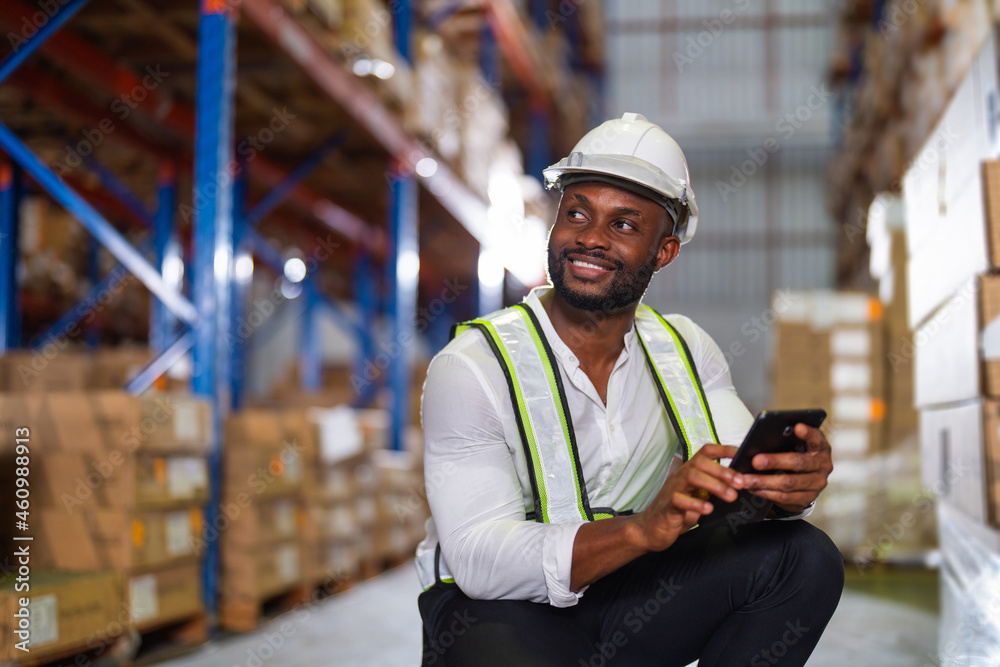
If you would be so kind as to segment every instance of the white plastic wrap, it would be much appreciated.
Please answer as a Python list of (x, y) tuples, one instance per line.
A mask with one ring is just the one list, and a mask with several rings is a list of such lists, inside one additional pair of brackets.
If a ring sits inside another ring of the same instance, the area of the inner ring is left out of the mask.
[(944, 503), (940, 503), (938, 508), (941, 543), (941, 581), (942, 603), (938, 661), (931, 664), (959, 667), (995, 667), (1000, 664), (1000, 532), (986, 526)]

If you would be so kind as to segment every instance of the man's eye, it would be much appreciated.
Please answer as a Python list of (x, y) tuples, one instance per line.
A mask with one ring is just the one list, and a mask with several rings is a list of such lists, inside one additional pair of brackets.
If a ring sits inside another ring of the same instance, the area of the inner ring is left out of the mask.
[(573, 210), (568, 212), (567, 217), (574, 219), (584, 219), (585, 217), (581, 211)]
[(619, 220), (613, 223), (623, 229), (634, 230), (635, 226), (630, 222), (626, 220)]

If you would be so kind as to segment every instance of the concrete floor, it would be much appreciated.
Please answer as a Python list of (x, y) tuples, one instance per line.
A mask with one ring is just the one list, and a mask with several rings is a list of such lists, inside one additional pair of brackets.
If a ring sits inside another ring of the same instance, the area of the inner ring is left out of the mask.
[[(319, 666), (354, 667), (418, 667), (421, 647), (420, 625), (415, 600), (418, 585), (412, 564), (406, 564), (326, 600), (291, 612), (270, 622), (254, 633), (218, 639), (184, 657), (161, 663), (161, 667), (315, 667)], [(810, 662), (808, 667), (840, 667), (851, 664), (878, 667), (911, 667), (915, 665), (936, 664), (937, 616), (932, 612), (848, 589)]]

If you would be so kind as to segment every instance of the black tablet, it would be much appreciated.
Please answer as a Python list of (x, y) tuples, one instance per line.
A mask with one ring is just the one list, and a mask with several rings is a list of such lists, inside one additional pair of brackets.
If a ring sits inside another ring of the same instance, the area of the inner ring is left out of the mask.
[[(795, 435), (794, 428), (797, 424), (802, 423), (818, 428), (826, 418), (826, 412), (821, 409), (803, 409), (799, 410), (764, 411), (758, 415), (729, 466), (740, 473), (755, 474), (778, 474), (784, 472), (780, 470), (754, 470), (752, 460), (757, 454), (768, 453), (806, 452), (807, 444)], [(740, 490), (736, 501), (726, 502), (713, 495), (710, 499), (714, 506), (714, 510), (699, 521), (699, 526), (711, 527), (726, 523), (735, 531), (739, 526), (763, 520), (769, 513), (773, 504), (770, 500), (754, 495), (747, 490)]]

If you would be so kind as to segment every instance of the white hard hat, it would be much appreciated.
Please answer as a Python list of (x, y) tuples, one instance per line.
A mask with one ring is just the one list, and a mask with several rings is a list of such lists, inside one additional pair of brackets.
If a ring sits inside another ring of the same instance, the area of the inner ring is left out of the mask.
[(664, 206), (675, 221), (674, 233), (683, 245), (692, 239), (697, 227), (698, 209), (690, 181), (686, 160), (678, 144), (661, 128), (637, 113), (625, 113), (621, 119), (609, 120), (587, 133), (576, 145), (568, 157), (545, 169), (543, 173), (547, 189), (562, 189), (570, 183), (591, 180), (610, 182), (648, 197)]

